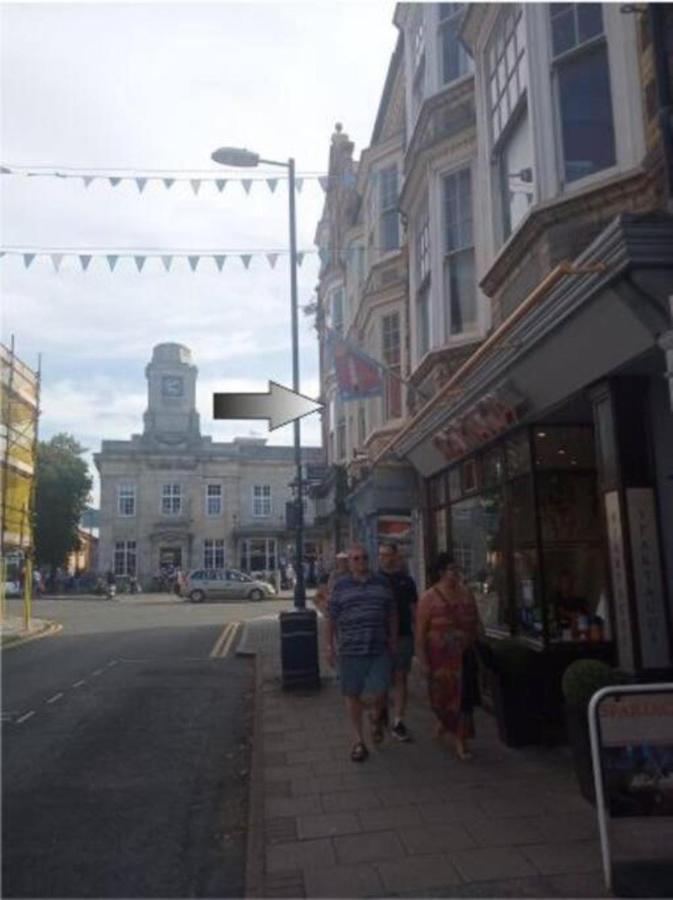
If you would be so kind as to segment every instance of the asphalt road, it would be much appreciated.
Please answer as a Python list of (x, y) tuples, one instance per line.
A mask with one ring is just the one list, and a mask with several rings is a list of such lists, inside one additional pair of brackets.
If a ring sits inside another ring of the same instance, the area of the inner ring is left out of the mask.
[(241, 897), (244, 889), (252, 672), (251, 660), (234, 656), (241, 629), (231, 624), (284, 608), (284, 603), (190, 605), (166, 596), (131, 598), (120, 601), (90, 600), (36, 601), (33, 615), (63, 622), (63, 632), (2, 652), (3, 897)]

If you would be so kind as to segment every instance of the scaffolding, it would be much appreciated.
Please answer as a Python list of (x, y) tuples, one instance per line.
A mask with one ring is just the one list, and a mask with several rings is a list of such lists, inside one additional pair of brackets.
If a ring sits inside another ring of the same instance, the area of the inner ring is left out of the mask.
[(32, 571), (34, 556), (34, 519), (40, 387), (40, 363), (37, 371), (32, 370), (16, 356), (13, 335), (9, 347), (0, 343), (0, 617), (6, 618), (6, 591), (8, 581), (23, 580), (25, 628), (30, 628), (33, 580)]

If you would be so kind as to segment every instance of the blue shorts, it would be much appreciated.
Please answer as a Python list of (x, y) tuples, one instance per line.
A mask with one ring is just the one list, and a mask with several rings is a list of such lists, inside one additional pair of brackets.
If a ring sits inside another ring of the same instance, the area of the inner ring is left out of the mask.
[(414, 654), (414, 637), (410, 635), (402, 635), (397, 637), (397, 646), (395, 655), (393, 661), (393, 671), (397, 672), (400, 671), (408, 674), (411, 670), (412, 662)]
[(359, 697), (363, 695), (381, 695), (387, 693), (390, 687), (392, 666), (391, 656), (386, 652), (378, 656), (348, 656), (344, 655), (339, 657), (339, 670), (341, 691), (342, 695), (347, 696)]

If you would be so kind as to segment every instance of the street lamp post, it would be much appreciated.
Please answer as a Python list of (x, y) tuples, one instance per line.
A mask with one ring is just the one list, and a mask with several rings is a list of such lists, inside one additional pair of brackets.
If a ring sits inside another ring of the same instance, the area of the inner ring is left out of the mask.
[[(240, 167), (255, 167), (261, 164), (281, 167), (288, 170), (291, 306), (292, 363), (293, 391), (300, 393), (298, 315), (297, 260), (295, 195), (295, 161), (290, 157), (287, 162), (263, 159), (259, 155), (249, 150), (240, 148), (225, 147), (212, 152), (211, 157), (215, 162), (225, 165)], [(299, 419), (295, 419), (293, 424), (294, 428), (294, 448), (296, 475), (297, 500), (295, 522), (295, 541), (296, 575), (294, 591), (294, 606), (298, 611), (306, 608), (306, 595), (303, 562), (303, 529), (304, 523), (303, 500), (303, 484), (301, 450), (301, 425)]]

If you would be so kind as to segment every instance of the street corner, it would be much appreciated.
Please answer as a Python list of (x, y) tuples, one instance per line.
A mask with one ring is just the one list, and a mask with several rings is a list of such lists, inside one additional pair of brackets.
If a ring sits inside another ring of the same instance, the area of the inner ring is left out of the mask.
[(27, 629), (22, 620), (14, 621), (10, 619), (0, 624), (0, 635), (1, 641), (0, 646), (4, 650), (24, 644), (34, 640), (58, 634), (63, 630), (63, 624), (52, 620), (33, 619)]

